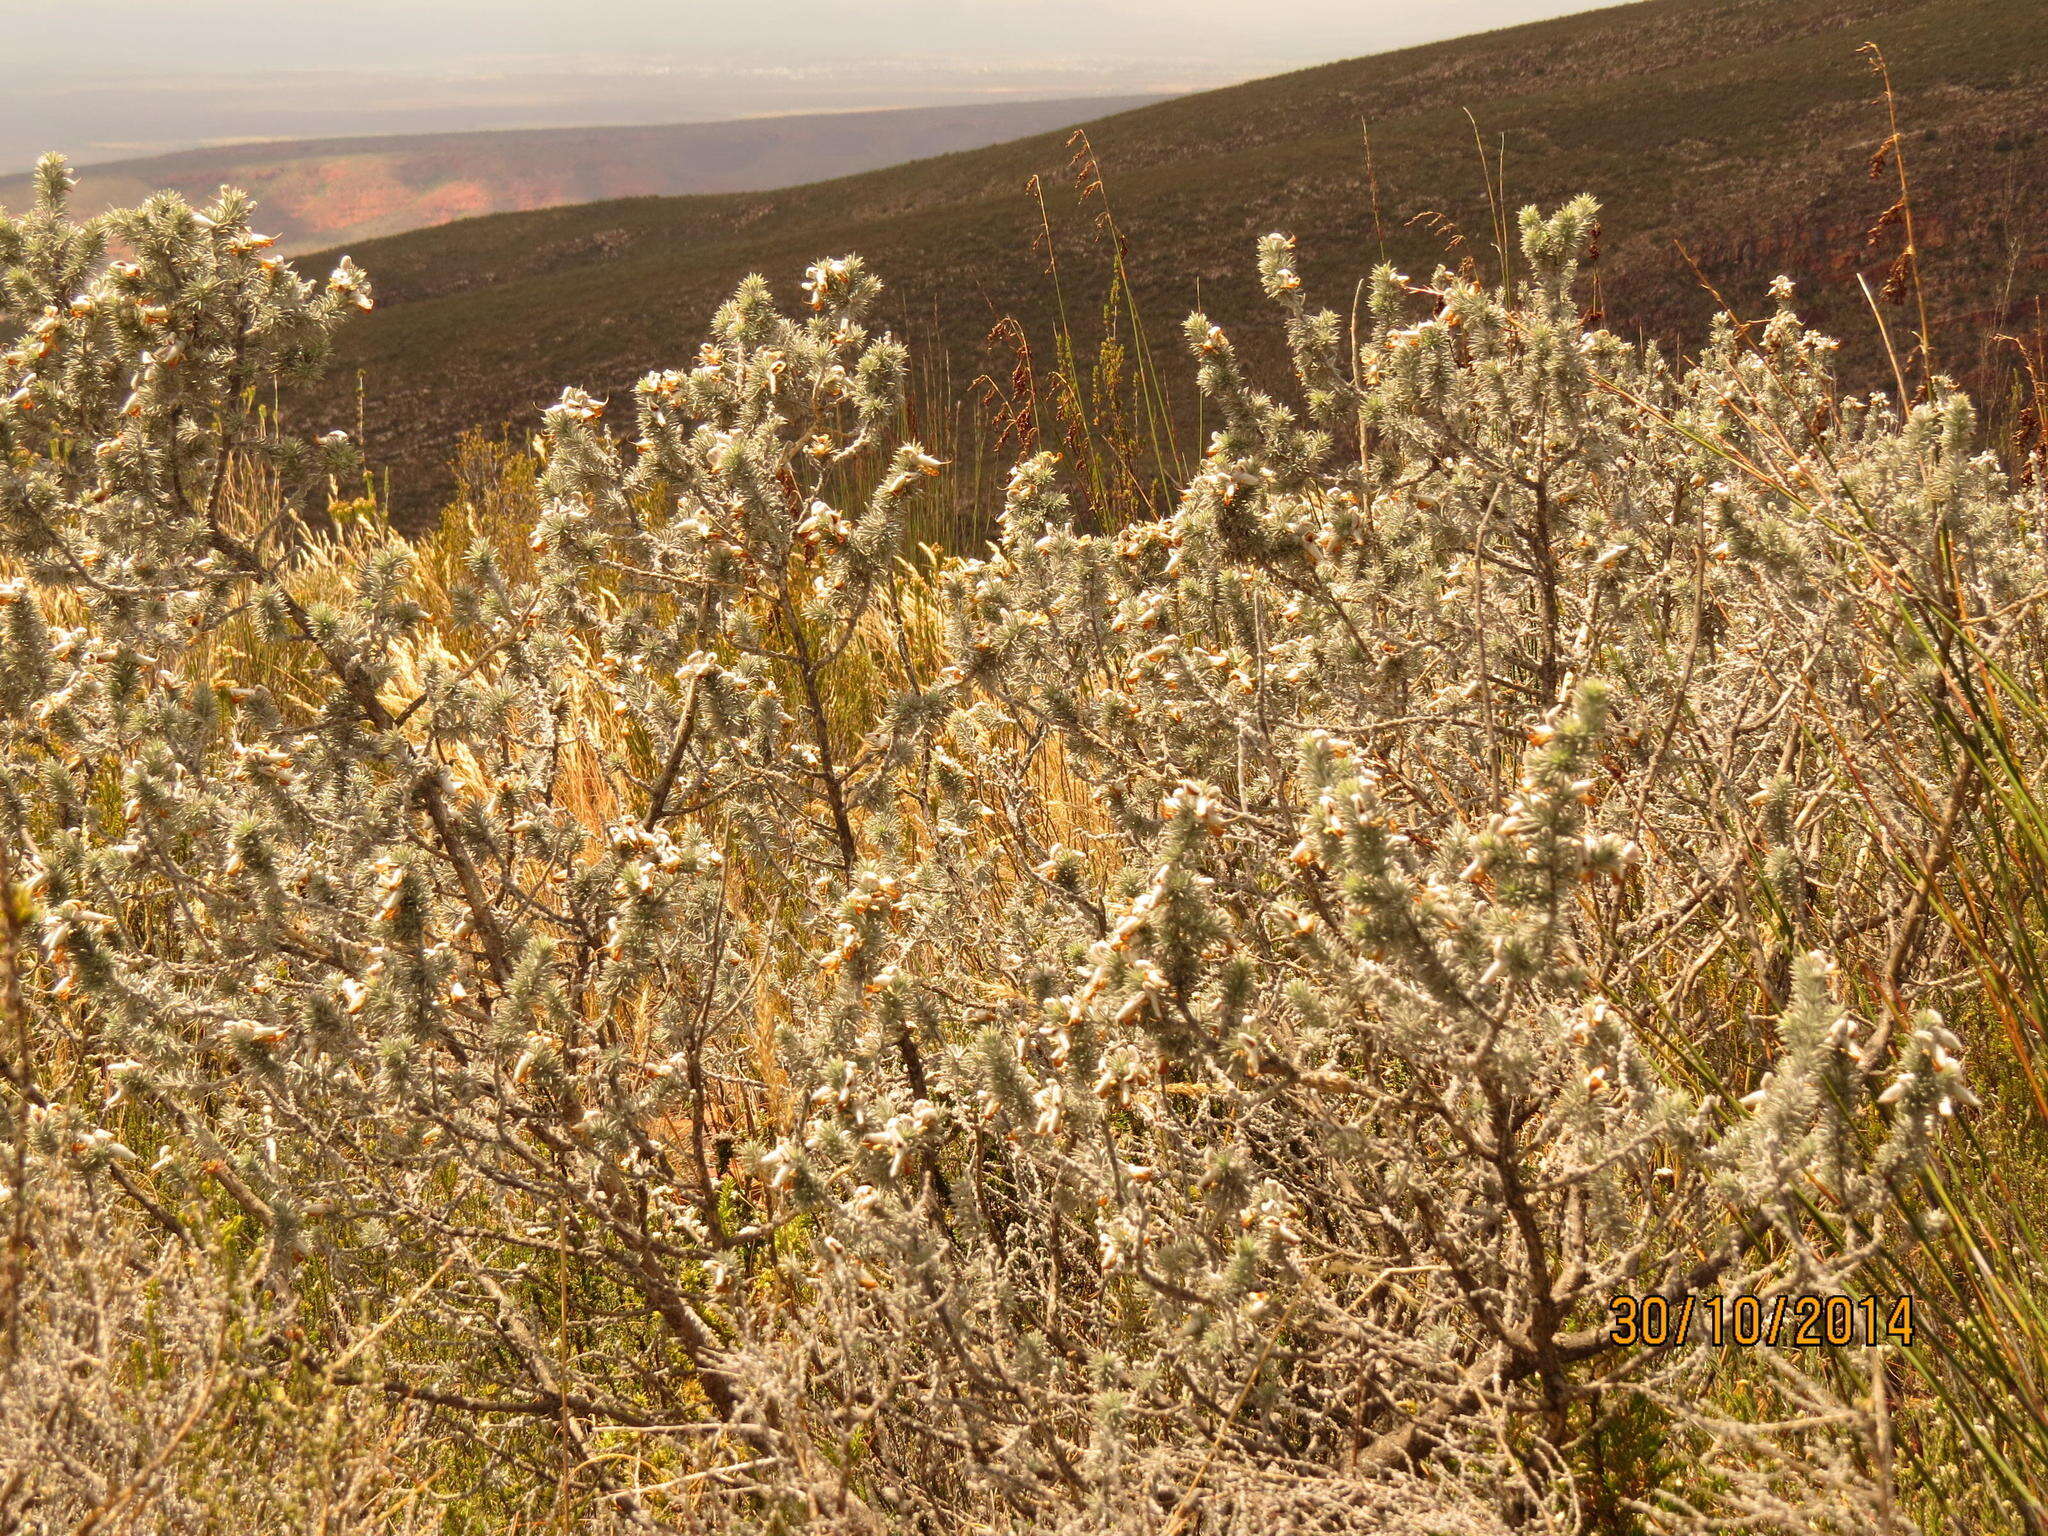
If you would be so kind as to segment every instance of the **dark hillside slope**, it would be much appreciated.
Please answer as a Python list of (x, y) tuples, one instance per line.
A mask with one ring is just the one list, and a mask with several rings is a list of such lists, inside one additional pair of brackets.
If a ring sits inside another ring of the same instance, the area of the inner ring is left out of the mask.
[[(1303, 272), (1320, 300), (1342, 308), (1381, 249), (1360, 135), (1370, 119), (1386, 252), (1411, 272), (1425, 274), (1447, 249), (1438, 212), (1456, 221), (1469, 255), (1493, 265), (1491, 228), (1468, 108), (1492, 147), (1503, 142), (1510, 204), (1595, 192), (1608, 206), (1598, 297), (1613, 324), (1665, 339), (1696, 338), (1711, 307), (1680, 248), (1733, 303), (1755, 310), (1769, 277), (1784, 270), (1800, 281), (1806, 313), (1845, 336), (1857, 382), (1876, 382), (1881, 356), (1856, 274), (1881, 284), (1897, 234), (1870, 250), (1864, 234), (1896, 193), (1865, 170), (1887, 127), (1859, 44), (1878, 41), (1892, 62), (1930, 283), (1951, 370), (1971, 373), (1997, 327), (2037, 327), (2048, 271), (2048, 38), (2038, 0), (1653, 0), (1315, 69), (1134, 110), (1091, 124), (1142, 309), (1175, 387), (1187, 394), (1171, 328), (1196, 301), (1251, 340), (1274, 329), (1252, 280), (1252, 241), (1271, 228), (1298, 234)], [(964, 381), (988, 363), (983, 339), (997, 316), (1016, 313), (1042, 338), (1053, 305), (1028, 178), (1044, 177), (1071, 315), (1098, 309), (1105, 262), (1091, 204), (1077, 209), (1064, 135), (1050, 135), (770, 194), (623, 201), (468, 221), (353, 248), (380, 285), (381, 309), (350, 332), (324, 412), (352, 425), (358, 373), (370, 403), (372, 456), (389, 469), (400, 510), (421, 516), (446, 492), (449, 445), (462, 427), (526, 421), (567, 382), (610, 392), (687, 355), (712, 307), (747, 270), (763, 270), (790, 299), (805, 262), (820, 255), (859, 250), (891, 285), (892, 319)]]
[[(755, 190), (818, 181), (951, 151), (991, 145), (1157, 99), (1127, 96), (764, 117), (737, 121), (645, 126), (485, 131), (248, 143), (91, 165), (83, 171), (77, 208), (86, 214), (132, 204), (165, 187), (202, 202), (226, 182), (252, 192), (263, 206), (263, 228), (281, 233), (283, 250), (300, 251), (483, 215), (624, 197)], [(0, 206), (23, 207), (33, 194), (27, 173), (0, 179)]]

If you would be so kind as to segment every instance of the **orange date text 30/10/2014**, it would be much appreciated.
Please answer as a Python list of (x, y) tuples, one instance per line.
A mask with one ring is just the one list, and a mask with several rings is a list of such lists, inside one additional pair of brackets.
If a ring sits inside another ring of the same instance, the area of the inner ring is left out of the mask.
[(1911, 1345), (1917, 1337), (1914, 1299), (1911, 1295), (1859, 1296), (1790, 1293), (1775, 1295), (1690, 1295), (1674, 1299), (1654, 1294), (1617, 1296), (1608, 1303), (1611, 1343), (1623, 1346), (1665, 1347), (1690, 1343), (1717, 1346), (1799, 1348), (1891, 1343)]

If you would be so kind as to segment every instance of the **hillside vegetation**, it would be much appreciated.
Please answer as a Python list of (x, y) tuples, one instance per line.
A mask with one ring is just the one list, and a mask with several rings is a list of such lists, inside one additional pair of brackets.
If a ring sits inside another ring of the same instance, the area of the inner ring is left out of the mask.
[[(1900, 233), (1865, 236), (1899, 192), (1891, 172), (1873, 184), (1866, 165), (1890, 129), (1859, 44), (1879, 41), (1892, 63), (1937, 328), (1955, 331), (1947, 366), (1996, 394), (1993, 334), (2034, 327), (2048, 279), (2048, 34), (2034, 0), (1652, 0), (1307, 71), (1158, 104), (1088, 125), (1140, 314), (1161, 335), (1197, 304), (1229, 322), (1255, 311), (1244, 262), (1255, 238), (1277, 227), (1295, 232), (1305, 275), (1344, 296), (1384, 250), (1409, 273), (1426, 273), (1447, 250), (1437, 209), (1463, 234), (1448, 258), (1500, 268), (1470, 111), (1512, 204), (1594, 191), (1609, 207), (1590, 303), (1621, 332), (1698, 343), (1714, 306), (1677, 245), (1740, 310), (1756, 312), (1771, 276), (1794, 276), (1815, 319), (1843, 337), (1856, 383), (1889, 377), (1856, 274), (1882, 288)], [(1077, 198), (1065, 135), (1052, 135), (772, 194), (617, 202), (467, 222), (352, 248), (380, 280), (381, 309), (343, 340), (322, 425), (354, 426), (357, 373), (376, 402), (367, 446), (405, 517), (427, 517), (450, 489), (446, 445), (461, 427), (527, 421), (566, 378), (609, 396), (683, 351), (737, 275), (753, 270), (790, 283), (819, 249), (858, 248), (891, 278), (883, 318), (919, 343), (933, 378), (922, 404), (938, 412), (986, 368), (1006, 376), (1012, 360), (982, 343), (999, 316), (1023, 319), (1044, 362), (1059, 312), (1029, 178), (1043, 177), (1075, 345), (1089, 353), (1109, 271), (1097, 197)], [(1184, 439), (1197, 406), (1191, 391), (1165, 380)], [(1380, 195), (1377, 219), (1360, 125), (1369, 120)], [(1255, 366), (1284, 367), (1277, 349), (1258, 347)]]
[[(77, 205), (85, 215), (132, 205), (165, 188), (200, 203), (228, 183), (259, 198), (266, 226), (280, 234), (280, 249), (297, 252), (488, 214), (626, 197), (770, 189), (835, 177), (1036, 133), (1142, 103), (1146, 97), (1105, 97), (858, 112), (795, 114), (741, 121), (650, 126), (415, 134), (240, 144), (94, 164)], [(0, 179), (0, 207), (24, 208), (33, 201), (32, 177), (25, 173)]]
[(1595, 201), (1518, 213), (1500, 278), (1381, 269), (1326, 307), (1288, 235), (1260, 239), (1253, 281), (1295, 381), (1281, 401), (1248, 376), (1243, 331), (1192, 316), (1159, 374), (1198, 389), (1217, 432), (1160, 505), (1109, 519), (1080, 456), (1024, 450), (985, 509), (993, 539), (967, 555), (915, 543), (958, 472), (907, 434), (916, 357), (875, 324), (882, 290), (857, 256), (811, 264), (793, 304), (754, 277), (626, 399), (562, 390), (526, 452), (467, 449), (468, 494), (417, 540), (359, 499), (355, 445), (272, 410), (279, 381), (320, 366), (374, 293), (354, 262), (303, 281), (253, 233), (244, 197), (193, 210), (172, 196), (81, 229), (53, 159), (28, 217), (0, 221), (0, 1531), (364, 1536), (709, 1533), (1488, 1536), (2038, 1536), (2048, 1515), (2048, 1248), (2043, 1247), (2048, 708), (2047, 453), (2005, 470), (1968, 396), (1908, 355), (1894, 394), (1848, 394), (1789, 282), (1679, 362), (1587, 317)]

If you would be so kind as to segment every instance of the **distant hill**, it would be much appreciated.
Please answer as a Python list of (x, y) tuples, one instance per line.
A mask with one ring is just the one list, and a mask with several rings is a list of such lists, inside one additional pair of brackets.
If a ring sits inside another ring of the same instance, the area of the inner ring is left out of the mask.
[[(240, 144), (92, 165), (81, 170), (80, 209), (86, 213), (131, 204), (157, 190), (171, 187), (195, 201), (210, 198), (224, 182), (240, 186), (260, 198), (265, 228), (280, 231), (287, 251), (300, 251), (483, 215), (624, 197), (763, 190), (822, 180), (952, 151), (998, 143), (1159, 99), (1155, 96), (1118, 96), (784, 116), (678, 125), (397, 135)], [(28, 176), (0, 177), (0, 206), (20, 208), (31, 196)]]
[[(1865, 173), (1886, 121), (1859, 44), (1879, 41), (1892, 62), (1928, 273), (1952, 369), (1976, 369), (1998, 327), (2037, 326), (2048, 283), (2048, 40), (2039, 0), (1652, 0), (1291, 74), (1111, 115), (1088, 126), (1123, 231), (1137, 297), (1185, 408), (1187, 373), (1171, 328), (1197, 300), (1257, 346), (1278, 329), (1253, 283), (1252, 242), (1271, 228), (1298, 234), (1302, 273), (1320, 299), (1342, 310), (1382, 249), (1418, 276), (1446, 257), (1448, 216), (1465, 239), (1448, 254), (1493, 263), (1491, 227), (1468, 109), (1491, 149), (1504, 142), (1508, 201), (1550, 203), (1587, 189), (1607, 204), (1605, 252), (1593, 296), (1616, 327), (1678, 342), (1699, 337), (1712, 307), (1686, 257), (1733, 302), (1757, 313), (1768, 278), (1783, 270), (1801, 282), (1806, 313), (1848, 339), (1852, 378), (1872, 385), (1885, 374), (1858, 273), (1881, 284), (1896, 232), (1873, 250), (1864, 237), (1897, 190)], [(765, 271), (788, 301), (807, 260), (855, 249), (891, 284), (891, 317), (959, 387), (990, 362), (982, 344), (994, 318), (1014, 313), (1043, 341), (1053, 301), (1027, 178), (1044, 176), (1070, 312), (1081, 327), (1100, 302), (1104, 256), (1090, 206), (1076, 209), (1065, 135), (1056, 133), (784, 191), (612, 202), (465, 221), (352, 248), (378, 282), (380, 310), (347, 332), (326, 413), (352, 426), (359, 374), (368, 399), (372, 457), (387, 467), (400, 511), (423, 517), (447, 494), (449, 445), (464, 426), (525, 423), (567, 382), (617, 392), (644, 370), (687, 358), (711, 309), (744, 272)], [(1379, 186), (1378, 220), (1361, 138), (1369, 119)]]

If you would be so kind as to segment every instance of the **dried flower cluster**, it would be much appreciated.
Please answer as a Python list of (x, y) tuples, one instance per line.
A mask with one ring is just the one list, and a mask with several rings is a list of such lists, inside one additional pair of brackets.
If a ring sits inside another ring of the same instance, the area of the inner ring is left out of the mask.
[[(1594, 207), (1525, 215), (1516, 287), (1377, 272), (1358, 322), (1309, 308), (1285, 237), (1261, 243), (1260, 275), (1285, 319), (1303, 406), (1260, 393), (1207, 319), (1186, 331), (1219, 431), (1170, 516), (1111, 530), (1075, 526), (1051, 454), (1020, 463), (984, 557), (906, 561), (908, 510), (942, 464), (900, 441), (904, 350), (868, 328), (878, 284), (853, 258), (813, 267), (794, 320), (749, 278), (689, 365), (642, 380), (626, 423), (579, 389), (551, 409), (530, 548), (475, 546), (435, 612), (411, 544), (375, 530), (315, 539), (290, 513), (350, 467), (346, 440), (296, 441), (263, 402), (372, 291), (349, 262), (315, 286), (269, 255), (236, 195), (199, 214), (170, 198), (79, 229), (52, 160), (37, 211), (0, 225), (0, 539), (0, 812), (7, 850), (0, 1529), (653, 1530), (1904, 1531), (1882, 1351), (1618, 1350), (1605, 1306), (1616, 1295), (1861, 1294), (1872, 1254), (1913, 1242), (1915, 1176), (1944, 1125), (1973, 1105), (1956, 1036), (1916, 999), (1935, 823), (1967, 806), (1968, 772), (1938, 761), (1926, 720), (1967, 711), (1957, 648), (2029, 645), (2043, 508), (1976, 453), (1970, 404), (1942, 386), (1910, 409), (1835, 397), (1827, 343), (1791, 314), (1722, 328), (1690, 367), (1582, 326), (1572, 287)], [(1630, 1526), (1589, 1524), (1629, 1478)]]

